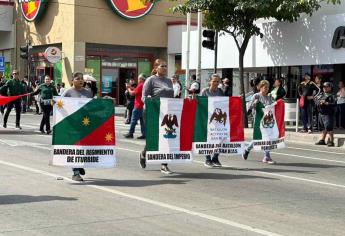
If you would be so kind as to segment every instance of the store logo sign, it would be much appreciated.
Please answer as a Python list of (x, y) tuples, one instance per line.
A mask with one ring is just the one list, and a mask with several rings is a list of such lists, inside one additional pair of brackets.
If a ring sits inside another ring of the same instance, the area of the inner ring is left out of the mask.
[(18, 3), (22, 13), (23, 17), (28, 21), (33, 21), (37, 20), (41, 16), (44, 11), (46, 4), (49, 1), (47, 0), (18, 0)]
[(127, 19), (137, 19), (142, 17), (146, 15), (151, 11), (154, 6), (154, 1), (148, 0), (108, 0), (108, 2), (112, 9), (119, 15)]
[(332, 48), (335, 49), (345, 48), (345, 26), (341, 26), (337, 28), (334, 33), (332, 43)]
[(55, 64), (55, 63), (59, 62), (62, 58), (61, 54), (61, 50), (59, 48), (55, 47), (48, 47), (45, 51), (45, 56), (48, 62)]

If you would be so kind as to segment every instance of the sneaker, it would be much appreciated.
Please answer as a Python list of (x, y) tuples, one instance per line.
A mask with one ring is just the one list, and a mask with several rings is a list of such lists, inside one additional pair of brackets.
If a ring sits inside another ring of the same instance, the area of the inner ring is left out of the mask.
[(146, 136), (142, 136), (144, 135), (137, 137), (137, 139), (146, 139)]
[(131, 134), (127, 133), (129, 134), (124, 134), (124, 137), (127, 138), (133, 138), (133, 134)]
[(140, 152), (139, 163), (142, 169), (145, 169), (146, 167), (146, 160), (145, 156), (141, 153)]
[(170, 170), (167, 165), (161, 165), (161, 173), (167, 174), (171, 174), (174, 172), (170, 171)]
[(301, 133), (306, 133), (308, 131), (304, 129), (299, 131)]
[(83, 178), (79, 175), (81, 174), (76, 174), (78, 175), (73, 175), (72, 178), (72, 180), (80, 182), (84, 181), (83, 180)]
[(212, 168), (214, 166), (212, 161), (210, 160), (206, 160), (204, 164), (205, 168), (206, 167)]
[(247, 160), (249, 153), (249, 151), (245, 150), (243, 154), (242, 153), (242, 158), (245, 160)]
[(80, 175), (85, 175), (85, 169), (81, 168), (79, 170)]
[(319, 141), (314, 144), (316, 145), (326, 145), (325, 140), (319, 140)]
[(310, 129), (308, 129), (307, 133), (310, 134), (312, 133), (312, 130)]
[(214, 167), (222, 167), (222, 164), (218, 161), (220, 160), (212, 160), (212, 163)]
[(330, 147), (334, 147), (335, 146), (334, 142), (330, 141), (328, 141), (327, 146)]
[(16, 129), (20, 129), (21, 131), (22, 127), (20, 125), (16, 125)]
[(270, 164), (275, 164), (277, 163), (270, 158), (264, 157), (262, 161), (263, 163)]

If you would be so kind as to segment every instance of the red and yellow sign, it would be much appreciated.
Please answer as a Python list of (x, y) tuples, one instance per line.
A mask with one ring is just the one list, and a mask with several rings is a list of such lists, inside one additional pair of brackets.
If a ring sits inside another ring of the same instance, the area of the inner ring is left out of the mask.
[(18, 0), (18, 3), (22, 13), (23, 17), (28, 21), (34, 21), (38, 19), (40, 17), (44, 10), (46, 4), (48, 0)]
[(108, 0), (109, 5), (110, 5), (115, 12), (121, 16), (127, 19), (136, 19), (144, 16), (149, 13), (152, 9), (154, 5), (153, 1), (147, 0)]

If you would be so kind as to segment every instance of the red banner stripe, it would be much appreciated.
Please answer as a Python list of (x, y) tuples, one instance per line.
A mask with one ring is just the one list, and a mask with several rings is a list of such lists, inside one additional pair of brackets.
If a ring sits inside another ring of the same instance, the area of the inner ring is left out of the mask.
[(285, 113), (285, 104), (283, 100), (281, 99), (279, 99), (275, 107), (275, 113), (277, 125), (279, 132), (279, 138), (284, 137), (285, 137), (285, 129), (284, 125), (285, 125), (284, 121)]
[(16, 96), (1, 96), (0, 94), (0, 105), (4, 105), (11, 102), (16, 100), (24, 96), (31, 95), (29, 93), (25, 94)]
[(181, 118), (180, 137), (180, 151), (189, 151), (192, 149), (192, 145), (194, 132), (194, 124), (196, 112), (197, 105), (197, 101), (196, 99), (190, 100), (192, 99), (185, 99), (184, 101)]
[(229, 114), (230, 122), (230, 142), (235, 142), (244, 141), (244, 133), (242, 105), (242, 98), (240, 97), (229, 97), (229, 110), (230, 116)]

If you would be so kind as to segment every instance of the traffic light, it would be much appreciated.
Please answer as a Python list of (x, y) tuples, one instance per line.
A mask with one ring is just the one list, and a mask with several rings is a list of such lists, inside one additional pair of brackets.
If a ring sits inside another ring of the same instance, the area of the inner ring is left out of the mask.
[(29, 44), (28, 44), (24, 46), (21, 46), (20, 48), (21, 53), (20, 51), (20, 57), (27, 60), (29, 57)]
[(216, 34), (214, 30), (203, 30), (203, 34), (202, 32), (203, 37), (207, 38), (206, 39), (202, 41), (202, 46), (205, 48), (209, 48), (207, 49), (214, 50), (215, 48), (215, 34)]

